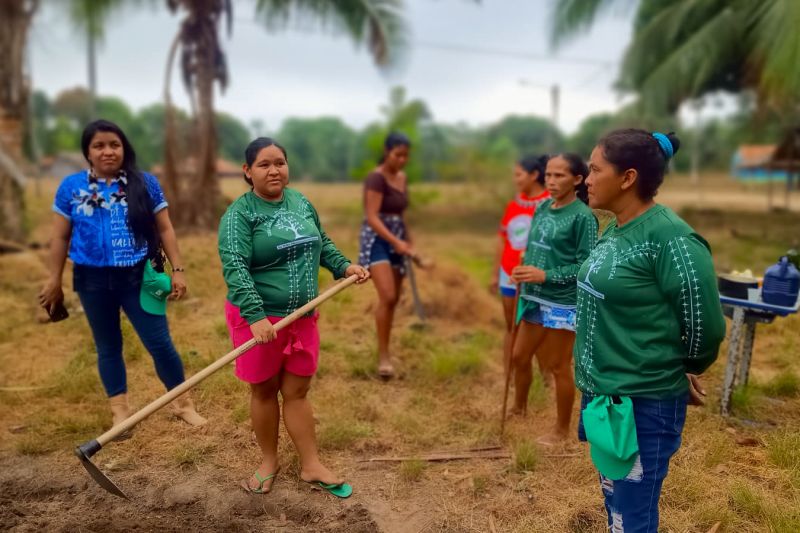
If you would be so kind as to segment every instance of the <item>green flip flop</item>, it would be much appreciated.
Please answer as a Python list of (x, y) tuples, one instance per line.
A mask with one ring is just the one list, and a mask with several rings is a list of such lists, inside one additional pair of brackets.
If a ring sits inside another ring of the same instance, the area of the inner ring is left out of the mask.
[(254, 488), (249, 485), (249, 480), (244, 480), (240, 481), (240, 486), (246, 491), (250, 493), (257, 494), (265, 494), (271, 491), (271, 485), (270, 490), (264, 491), (263, 488), (264, 483), (271, 479), (275, 478), (278, 472), (273, 473), (263, 477), (257, 472), (254, 472), (254, 476), (259, 483), (258, 487)]
[(353, 492), (352, 486), (346, 483), (338, 484), (327, 484), (320, 481), (305, 481), (313, 486), (318, 487), (335, 496), (344, 499), (350, 497)]

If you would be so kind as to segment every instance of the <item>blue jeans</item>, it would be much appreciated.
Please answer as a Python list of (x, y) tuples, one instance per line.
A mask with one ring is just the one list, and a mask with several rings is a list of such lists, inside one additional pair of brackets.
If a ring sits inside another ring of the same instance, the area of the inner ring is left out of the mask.
[[(609, 530), (613, 533), (657, 533), (659, 521), (658, 503), (663, 482), (668, 472), (669, 461), (681, 445), (681, 435), (685, 420), (688, 396), (661, 400), (640, 398), (632, 398), (639, 451), (639, 455), (630, 473), (624, 480), (611, 480), (600, 475), (600, 482), (605, 501)], [(579, 440), (586, 441), (585, 434), (581, 416), (578, 428)], [(581, 398), (581, 413), (592, 398), (585, 394)]]
[(182, 362), (172, 342), (169, 332), (166, 316), (149, 314), (142, 309), (139, 299), (142, 275), (142, 264), (132, 267), (115, 267), (99, 268), (74, 265), (74, 287), (79, 297), (92, 331), (98, 355), (98, 366), (100, 377), (108, 397), (127, 392), (126, 373), (122, 349), (122, 336), (120, 322), (120, 308), (124, 311), (145, 347), (153, 358), (158, 376), (167, 389), (171, 389), (184, 382), (184, 371)]

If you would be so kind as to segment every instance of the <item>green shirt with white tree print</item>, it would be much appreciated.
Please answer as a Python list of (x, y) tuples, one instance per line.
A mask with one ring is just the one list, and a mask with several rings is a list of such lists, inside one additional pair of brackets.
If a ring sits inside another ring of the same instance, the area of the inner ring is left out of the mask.
[(533, 219), (523, 260), (524, 265), (537, 267), (545, 272), (545, 280), (543, 284), (523, 283), (521, 290), (521, 308), (540, 303), (557, 307), (574, 307), (576, 303), (576, 280), (579, 268), (588, 256), (597, 241), (598, 227), (596, 219), (591, 209), (578, 199), (560, 208), (552, 208), (553, 200), (549, 199), (537, 208)]
[(574, 351), (576, 384), (581, 391), (596, 395), (619, 395), (652, 398), (669, 398), (688, 393), (687, 373), (702, 373), (713, 363), (725, 334), (725, 326), (709, 244), (668, 207), (656, 205), (620, 228), (612, 221), (578, 273), (577, 325)]
[(267, 201), (250, 192), (245, 193), (230, 205), (221, 220), (219, 228), (219, 253), (222, 263), (223, 274), (228, 288), (228, 300), (239, 309), (241, 315), (250, 325), (268, 316), (286, 316), (318, 295), (318, 273), (320, 265), (331, 271), (336, 278), (341, 278), (350, 264), (322, 229), (317, 212), (307, 199), (298, 191), (286, 188), (280, 201)]

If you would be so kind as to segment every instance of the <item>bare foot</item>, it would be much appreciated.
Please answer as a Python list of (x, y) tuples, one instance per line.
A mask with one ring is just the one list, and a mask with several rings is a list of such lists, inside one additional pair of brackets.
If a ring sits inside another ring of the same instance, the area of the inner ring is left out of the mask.
[(338, 477), (320, 463), (318, 461), (317, 463), (303, 467), (300, 474), (301, 480), (308, 482), (320, 482), (328, 484), (338, 485), (344, 483), (344, 480)]
[(549, 447), (554, 446), (568, 439), (568, 435), (564, 433), (556, 431), (547, 434), (540, 437), (536, 440), (537, 444)]
[(395, 370), (389, 358), (383, 359), (383, 357), (379, 363), (378, 370), (378, 375), (383, 379), (387, 380), (393, 378), (395, 375)]
[[(265, 460), (258, 468), (256, 472), (264, 481), (261, 483), (254, 473), (247, 481), (242, 480), (242, 485), (251, 491), (259, 490), (259, 486), (262, 493), (266, 493), (270, 492), (276, 476), (279, 470), (277, 458), (269, 460)], [(264, 479), (271, 475), (268, 479)]]

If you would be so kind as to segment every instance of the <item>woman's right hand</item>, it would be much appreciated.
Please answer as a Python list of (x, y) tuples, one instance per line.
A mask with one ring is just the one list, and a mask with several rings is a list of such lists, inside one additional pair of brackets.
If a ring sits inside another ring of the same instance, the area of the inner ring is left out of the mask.
[(398, 254), (406, 256), (413, 256), (414, 252), (413, 248), (410, 243), (406, 241), (399, 240), (393, 244), (393, 248)]
[(41, 290), (38, 296), (40, 306), (47, 310), (49, 313), (53, 306), (58, 303), (63, 302), (64, 298), (62, 287), (61, 280), (50, 279)]
[(271, 322), (266, 317), (250, 325), (251, 332), (259, 345), (274, 340), (277, 336), (277, 332)]
[(489, 289), (490, 293), (495, 294), (499, 291), (499, 274), (497, 270), (495, 268), (495, 272), (492, 277), (489, 284)]

